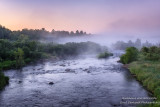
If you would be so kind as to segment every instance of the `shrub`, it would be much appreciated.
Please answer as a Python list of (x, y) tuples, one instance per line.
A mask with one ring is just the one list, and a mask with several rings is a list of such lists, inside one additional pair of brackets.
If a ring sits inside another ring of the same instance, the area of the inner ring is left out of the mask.
[(4, 76), (4, 75), (1, 71), (0, 73), (0, 90), (4, 88), (4, 86), (8, 84), (9, 82), (9, 77)]
[(127, 64), (133, 61), (136, 61), (138, 56), (138, 49), (137, 49), (134, 47), (130, 47), (126, 49), (126, 53), (121, 56), (120, 58), (120, 62), (124, 63), (122, 64)]
[(106, 58), (113, 55), (112, 53), (104, 52), (105, 53), (100, 53), (98, 56), (98, 58)]
[(160, 101), (160, 86), (156, 88), (154, 92), (154, 94)]
[(0, 69), (5, 69), (12, 68), (16, 66), (16, 61), (12, 61), (8, 60), (10, 61), (5, 61), (0, 63)]
[(145, 60), (157, 61), (160, 60), (160, 53), (159, 55), (160, 51), (160, 48), (155, 46), (153, 46), (149, 48), (145, 47), (144, 46), (141, 50), (142, 55), (143, 54)]

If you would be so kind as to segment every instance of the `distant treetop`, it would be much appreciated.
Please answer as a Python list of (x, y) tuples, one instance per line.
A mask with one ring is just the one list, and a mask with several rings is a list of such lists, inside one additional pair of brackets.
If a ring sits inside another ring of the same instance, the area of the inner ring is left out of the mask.
[(30, 39), (36, 40), (42, 38), (40, 39), (44, 38), (45, 39), (47, 37), (59, 38), (62, 37), (72, 37), (83, 36), (92, 35), (90, 34), (85, 33), (87, 32), (76, 30), (76, 32), (72, 31), (71, 32), (67, 31), (55, 31), (54, 28), (51, 32), (46, 30), (45, 28), (37, 29), (28, 29), (26, 28), (21, 30), (13, 31), (10, 30), (1, 25), (0, 26), (0, 39), (11, 39), (13, 40), (18, 38), (18, 36), (23, 35), (21, 34), (28, 36), (29, 40)]

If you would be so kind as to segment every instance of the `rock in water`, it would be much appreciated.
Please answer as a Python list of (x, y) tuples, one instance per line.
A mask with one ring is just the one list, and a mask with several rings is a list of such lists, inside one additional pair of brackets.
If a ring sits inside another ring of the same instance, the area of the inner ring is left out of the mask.
[(66, 69), (65, 70), (65, 71), (70, 72), (72, 70), (68, 68)]
[(49, 85), (53, 85), (54, 83), (53, 82), (49, 82)]
[(23, 82), (22, 81), (18, 81), (19, 84)]
[(59, 65), (64, 67), (67, 66), (63, 64)]

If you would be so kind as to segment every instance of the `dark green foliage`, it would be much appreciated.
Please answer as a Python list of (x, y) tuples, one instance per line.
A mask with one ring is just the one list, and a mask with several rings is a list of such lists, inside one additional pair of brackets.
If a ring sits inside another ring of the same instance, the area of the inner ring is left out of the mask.
[(105, 48), (95, 43), (91, 42), (72, 43), (60, 44), (46, 43), (46, 44), (31, 40), (25, 39), (27, 38), (23, 35), (21, 35), (20, 39), (19, 39), (16, 41), (12, 41), (5, 39), (0, 39), (0, 49), (1, 47), (0, 56), (0, 69), (15, 68), (19, 68), (25, 65), (25, 64), (38, 59), (47, 58), (50, 56), (55, 56), (61, 58), (67, 57), (70, 56), (76, 56), (82, 53), (86, 53), (90, 54), (102, 52)]
[(155, 96), (159, 99), (160, 99), (160, 85), (159, 83), (159, 87), (157, 87), (154, 91)]
[[(70, 33), (67, 31), (56, 31), (52, 30), (52, 32), (49, 32), (45, 30), (45, 28), (40, 29), (42, 30), (32, 30), (24, 29), (21, 31), (12, 31), (2, 26), (0, 26), (0, 70), (2, 70), (14, 68), (20, 68), (24, 66), (26, 64), (36, 60), (44, 58), (48, 58), (52, 56), (62, 58), (70, 56), (76, 56), (80, 54), (81, 53), (86, 53), (90, 54), (95, 53), (102, 52), (103, 50), (101, 46), (95, 43), (91, 42), (71, 43), (62, 44), (44, 43), (38, 42), (39, 39), (48, 39), (46, 38), (53, 40), (53, 37), (51, 39), (51, 36), (55, 36), (54, 38), (58, 38), (58, 36), (66, 37), (67, 36), (73, 36), (78, 35), (76, 36), (82, 35), (86, 35), (86, 32), (80, 31), (81, 32), (77, 31), (76, 33), (72, 32)], [(0, 72), (0, 89), (2, 89), (5, 85), (9, 83), (9, 78), (4, 76), (4, 74)], [(45, 35), (50, 35), (48, 36), (43, 36)]]
[[(53, 40), (54, 35), (56, 39), (58, 36), (63, 37), (79, 35), (86, 35), (86, 32), (76, 30), (78, 31), (75, 34), (73, 31), (70, 33), (67, 31), (58, 31), (52, 30), (52, 32), (46, 31), (45, 28), (39, 29), (34, 29), (36, 30), (30, 29), (24, 29), (21, 31), (12, 31), (2, 26), (0, 26), (0, 69), (1, 69), (19, 68), (28, 63), (32, 61), (39, 60), (37, 59), (47, 58), (51, 56), (62, 58), (69, 56), (75, 56), (81, 53), (86, 53), (90, 54), (103, 51), (102, 50), (102, 47), (99, 45), (95, 43), (91, 42), (71, 43), (62, 44), (44, 43), (38, 42), (39, 39), (50, 39), (50, 38)], [(44, 36), (47, 35), (49, 36)], [(52, 36), (53, 36), (52, 38), (51, 37)]]
[(149, 48), (145, 47), (144, 46), (141, 50), (141, 52), (143, 55), (145, 60), (157, 61), (160, 60), (160, 48), (155, 46), (153, 46)]
[(25, 64), (24, 59), (24, 53), (22, 49), (20, 48), (18, 48), (17, 51), (14, 52), (15, 56), (16, 64), (16, 68), (20, 68)]
[(0, 39), (7, 39), (11, 37), (10, 33), (12, 32), (8, 29), (0, 25)]
[(122, 64), (127, 64), (133, 61), (136, 61), (138, 56), (138, 49), (137, 49), (134, 47), (130, 47), (126, 49), (126, 53), (121, 56), (120, 58), (120, 62), (124, 63)]
[(6, 61), (0, 62), (0, 70), (5, 69), (15, 68), (16, 66), (16, 61), (15, 60), (11, 61), (12, 60), (8, 60)]
[(5, 76), (4, 75), (0, 70), (0, 90), (2, 90), (3, 89), (5, 85), (9, 84), (9, 78)]
[(109, 58), (107, 57), (114, 55), (112, 53), (104, 52), (105, 53), (100, 53), (98, 56), (98, 58)]
[(149, 48), (147, 47), (143, 47), (141, 50), (141, 52), (145, 55), (147, 55), (145, 54), (149, 52)]

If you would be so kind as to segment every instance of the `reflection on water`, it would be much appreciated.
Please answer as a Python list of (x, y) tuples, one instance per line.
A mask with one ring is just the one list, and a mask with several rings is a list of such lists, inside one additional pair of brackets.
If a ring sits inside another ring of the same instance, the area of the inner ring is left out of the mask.
[[(108, 59), (104, 60), (99, 60), (94, 56), (90, 57), (82, 57), (77, 59), (63, 60), (55, 62), (56, 61), (43, 62), (45, 63), (24, 67), (22, 71), (10, 70), (4, 73), (10, 77), (10, 85), (5, 88), (0, 94), (0, 107), (33, 107), (31, 106), (40, 107), (98, 107), (110, 107), (114, 106), (125, 107), (131, 106), (131, 105), (121, 104), (119, 103), (122, 101), (122, 97), (148, 97), (148, 92), (131, 76), (129, 72), (121, 67), (122, 65), (116, 62), (120, 59), (114, 56)], [(55, 84), (48, 84), (52, 82)]]

